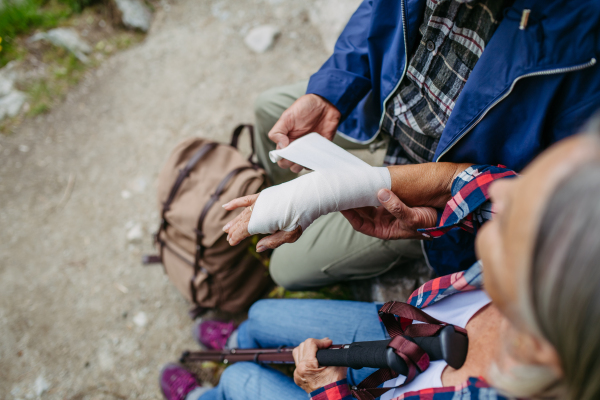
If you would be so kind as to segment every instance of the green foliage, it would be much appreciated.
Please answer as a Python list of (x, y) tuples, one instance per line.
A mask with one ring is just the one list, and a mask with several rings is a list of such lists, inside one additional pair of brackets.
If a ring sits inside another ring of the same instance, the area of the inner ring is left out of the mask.
[(57, 0), (61, 3), (65, 4), (71, 10), (74, 12), (81, 12), (84, 8), (89, 6), (100, 2), (102, 0)]
[(0, 66), (5, 65), (8, 61), (18, 58), (20, 55), (15, 42), (18, 35), (24, 34), (28, 34), (36, 29), (49, 29), (55, 27), (63, 20), (72, 14), (72, 9), (54, 2), (47, 2), (43, 0), (5, 0), (3, 8), (0, 9), (0, 36), (2, 39), (2, 48), (0, 51)]

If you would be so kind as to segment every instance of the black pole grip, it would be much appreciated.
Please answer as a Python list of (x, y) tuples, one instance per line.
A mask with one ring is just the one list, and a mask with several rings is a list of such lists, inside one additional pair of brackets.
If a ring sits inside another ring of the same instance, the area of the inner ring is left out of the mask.
[(317, 351), (317, 360), (321, 366), (336, 366), (349, 367), (355, 369), (360, 369), (364, 367), (371, 368), (390, 368), (401, 374), (408, 374), (408, 369), (404, 361), (395, 353), (393, 349), (387, 347), (390, 340), (386, 340), (369, 342), (356, 342), (338, 349), (326, 349)]

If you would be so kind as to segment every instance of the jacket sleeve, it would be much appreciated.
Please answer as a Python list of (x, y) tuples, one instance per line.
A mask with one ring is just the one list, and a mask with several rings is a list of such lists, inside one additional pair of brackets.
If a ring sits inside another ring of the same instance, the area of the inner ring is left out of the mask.
[(368, 38), (374, 0), (364, 0), (349, 21), (336, 43), (333, 54), (311, 78), (308, 85), (307, 94), (316, 94), (326, 99), (334, 105), (342, 114), (342, 120), (346, 118), (364, 96), (368, 93), (371, 88), (368, 48)]

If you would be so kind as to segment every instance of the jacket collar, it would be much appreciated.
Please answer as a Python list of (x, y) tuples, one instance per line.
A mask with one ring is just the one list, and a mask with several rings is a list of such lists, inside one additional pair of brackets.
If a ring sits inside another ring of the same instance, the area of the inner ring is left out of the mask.
[[(482, 119), (488, 110), (508, 95), (516, 81), (543, 71), (559, 73), (561, 69), (587, 64), (596, 56), (598, 43), (596, 22), (600, 20), (600, 5), (593, 1), (569, 2), (565, 0), (549, 2), (545, 0), (518, 0), (506, 12), (505, 16), (493, 36), (475, 67), (457, 100), (455, 107), (447, 123), (439, 143), (435, 157), (436, 161)], [(529, 21), (525, 29), (519, 29), (523, 9), (531, 10)]]

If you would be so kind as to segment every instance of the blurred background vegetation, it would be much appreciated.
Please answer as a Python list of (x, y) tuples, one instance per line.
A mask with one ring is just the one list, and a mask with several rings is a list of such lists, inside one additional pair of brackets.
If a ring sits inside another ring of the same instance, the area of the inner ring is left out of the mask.
[(6, 65), (9, 61), (17, 59), (22, 56), (16, 43), (16, 38), (20, 35), (33, 33), (36, 29), (48, 29), (55, 28), (75, 14), (81, 13), (85, 7), (103, 2), (103, 0), (5, 0), (0, 2), (0, 36), (2, 39), (2, 48), (0, 52), (0, 67)]
[[(122, 22), (114, 0), (0, 0), (0, 84), (8, 79), (13, 90), (24, 93), (27, 99), (17, 115), (0, 116), (0, 133), (11, 134), (25, 117), (32, 117), (46, 112), (63, 100), (68, 90), (80, 81), (88, 71), (96, 67), (110, 55), (142, 40), (145, 35), (138, 29), (127, 29)], [(38, 40), (33, 37), (39, 34), (43, 35), (55, 28), (67, 29), (92, 50), (84, 60), (65, 47), (47, 40)], [(151, 1), (145, 5), (152, 7)]]

